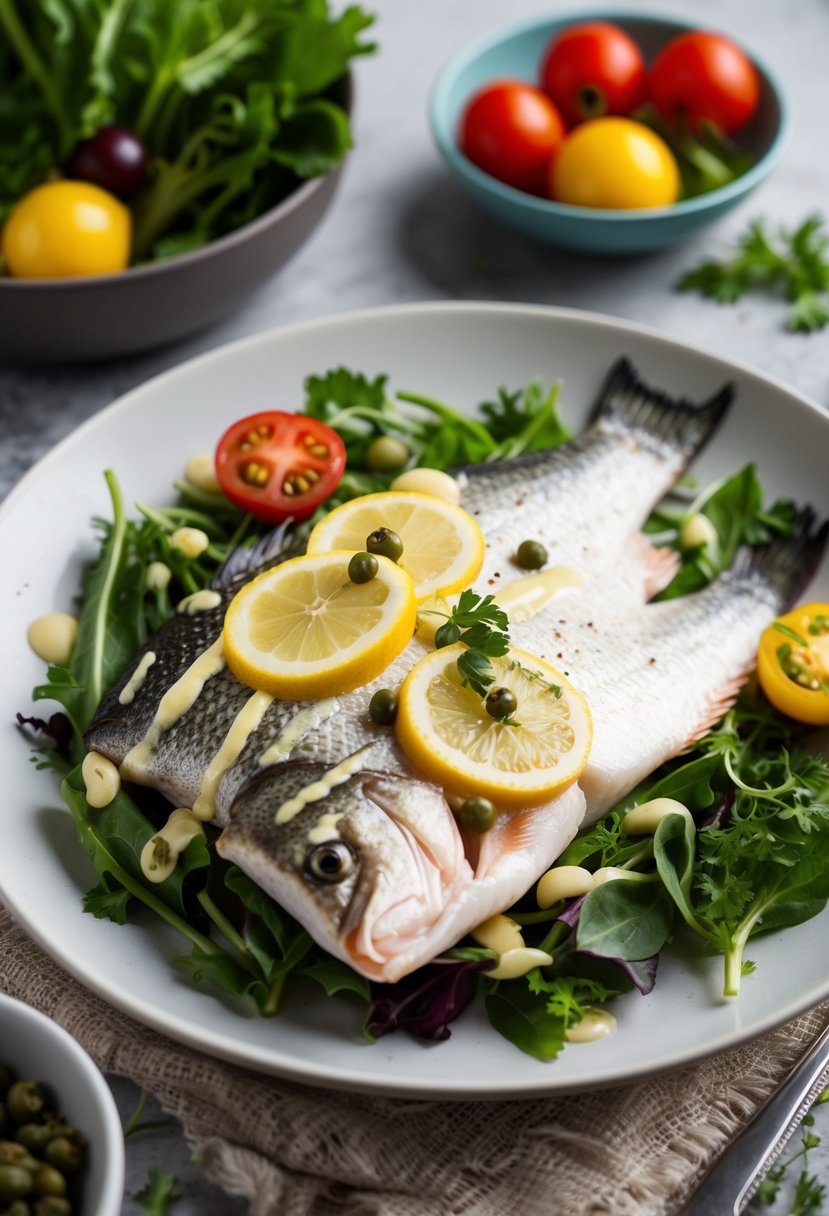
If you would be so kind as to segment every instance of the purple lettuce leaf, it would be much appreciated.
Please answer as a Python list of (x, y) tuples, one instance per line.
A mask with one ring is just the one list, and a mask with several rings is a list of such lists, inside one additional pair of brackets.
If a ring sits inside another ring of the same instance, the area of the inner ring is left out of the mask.
[(73, 734), (71, 723), (67, 715), (61, 712), (56, 712), (47, 720), (37, 717), (16, 714), (17, 723), (21, 728), (28, 727), (49, 739), (53, 740), (57, 753), (67, 761), (71, 760), (70, 750)]
[[(658, 954), (642, 960), (632, 961), (614, 957), (600, 956), (586, 950), (573, 950), (570, 954), (570, 958), (579, 957), (601, 959), (616, 966), (626, 974), (630, 981), (644, 996), (654, 988), (659, 958)], [(581, 908), (586, 896), (581, 896), (566, 907), (557, 919), (575, 931), (578, 926)]]

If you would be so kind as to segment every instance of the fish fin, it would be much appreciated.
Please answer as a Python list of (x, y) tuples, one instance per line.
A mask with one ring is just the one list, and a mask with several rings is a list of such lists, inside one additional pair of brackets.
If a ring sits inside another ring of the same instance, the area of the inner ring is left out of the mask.
[(667, 587), (677, 572), (680, 564), (679, 554), (675, 550), (654, 546), (642, 533), (634, 533), (630, 541), (632, 558), (644, 568), (644, 596), (647, 601)]
[(673, 397), (644, 383), (627, 358), (622, 357), (612, 367), (602, 388), (593, 416), (593, 421), (601, 421), (610, 427), (634, 434), (645, 446), (669, 444), (683, 456), (686, 463), (702, 449), (715, 432), (733, 401), (736, 392), (733, 384), (727, 383), (705, 402), (697, 403), (683, 397)]
[(304, 547), (292, 542), (294, 538), (292, 529), (293, 519), (288, 519), (258, 539), (251, 546), (241, 545), (232, 550), (213, 578), (211, 585), (214, 589), (224, 588), (237, 581), (246, 581), (267, 568), (289, 558), (304, 552)]
[(712, 695), (706, 706), (703, 718), (689, 737), (681, 750), (685, 751), (696, 743), (713, 729), (717, 725), (724, 715), (735, 703), (743, 686), (755, 667), (753, 662), (747, 665), (740, 673), (732, 677)]
[(824, 521), (820, 527), (815, 529), (816, 514), (807, 506), (796, 515), (790, 535), (775, 537), (768, 545), (740, 548), (729, 571), (721, 577), (752, 583), (772, 591), (777, 602), (779, 612), (794, 604), (811, 579), (823, 556), (829, 536), (829, 520)]

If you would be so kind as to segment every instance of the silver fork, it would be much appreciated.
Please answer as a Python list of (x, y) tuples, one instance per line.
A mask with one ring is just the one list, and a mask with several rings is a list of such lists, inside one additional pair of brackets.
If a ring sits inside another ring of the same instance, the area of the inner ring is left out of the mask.
[(682, 1210), (682, 1216), (738, 1216), (766, 1174), (783, 1152), (788, 1142), (826, 1083), (826, 1075), (829, 1068), (829, 1026), (795, 1066), (788, 1078), (769, 1098), (746, 1128), (722, 1155)]

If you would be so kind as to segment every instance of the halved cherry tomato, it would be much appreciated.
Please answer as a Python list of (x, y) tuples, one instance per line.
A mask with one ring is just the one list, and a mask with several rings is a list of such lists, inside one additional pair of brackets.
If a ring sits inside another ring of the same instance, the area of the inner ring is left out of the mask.
[(573, 125), (587, 119), (608, 115), (627, 116), (643, 102), (646, 92), (647, 76), (644, 58), (638, 46), (622, 29), (608, 22), (596, 21), (571, 26), (555, 37), (546, 51), (541, 65), (541, 84), (569, 124)]
[(757, 667), (759, 681), (764, 692), (773, 705), (784, 714), (799, 721), (814, 725), (829, 725), (829, 602), (804, 604), (780, 617), (762, 634), (758, 650)]
[(746, 124), (758, 108), (760, 88), (757, 72), (743, 51), (729, 39), (710, 32), (698, 31), (680, 35), (667, 44), (656, 57), (650, 70), (649, 99), (669, 123), (685, 120), (696, 133), (705, 121), (712, 124), (725, 134), (731, 134)]
[(461, 120), (460, 145), (463, 152), (479, 169), (517, 189), (536, 194), (544, 193), (549, 164), (565, 135), (564, 123), (552, 102), (541, 90), (520, 81), (506, 79), (497, 81), (479, 90), (468, 103)]
[(220, 437), (215, 456), (216, 474), (222, 491), (231, 501), (263, 522), (278, 523), (290, 517), (298, 521), (308, 518), (339, 484), (346, 465), (346, 454), (343, 442), (336, 432), (316, 419), (279, 411), (265, 411), (239, 419)]

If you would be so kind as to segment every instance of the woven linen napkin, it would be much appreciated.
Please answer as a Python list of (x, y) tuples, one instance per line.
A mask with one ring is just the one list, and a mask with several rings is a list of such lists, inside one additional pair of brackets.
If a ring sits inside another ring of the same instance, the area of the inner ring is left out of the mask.
[(829, 1021), (829, 1001), (759, 1040), (677, 1072), (628, 1087), (574, 1096), (493, 1103), (410, 1102), (326, 1091), (263, 1077), (192, 1051), (131, 1020), (77, 983), (40, 950), (4, 910), (0, 909), (0, 988), (40, 1009), (72, 1033), (105, 1073), (124, 1075), (157, 1097), (164, 1108), (179, 1118), (191, 1147), (202, 1156), (207, 1175), (229, 1193), (249, 1199), (251, 1216), (546, 1216), (642, 1216), (676, 1213), (700, 1176)]

